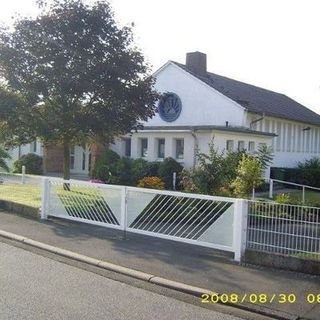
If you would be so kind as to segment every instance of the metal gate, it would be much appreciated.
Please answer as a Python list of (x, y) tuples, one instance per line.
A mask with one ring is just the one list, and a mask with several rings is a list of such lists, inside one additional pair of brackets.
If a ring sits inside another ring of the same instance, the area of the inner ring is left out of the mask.
[(108, 185), (72, 180), (65, 181), (54, 178), (44, 178), (43, 184), (42, 207), (42, 217), (53, 216), (117, 229), (167, 239), (203, 246), (235, 253), (235, 260), (239, 261), (245, 247), (246, 204), (244, 200), (187, 193)]

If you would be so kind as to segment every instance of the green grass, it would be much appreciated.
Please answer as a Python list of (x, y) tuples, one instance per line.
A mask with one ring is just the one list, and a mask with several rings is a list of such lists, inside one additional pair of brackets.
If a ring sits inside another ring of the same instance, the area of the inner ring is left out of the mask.
[[(305, 205), (310, 206), (320, 206), (320, 191), (314, 191), (306, 190), (305, 193)], [(302, 191), (300, 190), (292, 190), (294, 191), (286, 192), (279, 192), (274, 194), (274, 199), (276, 199), (276, 195), (282, 193), (289, 195), (291, 201), (299, 205), (302, 205)], [(266, 193), (258, 198), (263, 199), (272, 200), (268, 198), (268, 194)]]
[[(320, 192), (314, 191), (309, 191), (309, 190), (305, 192), (305, 203), (308, 204), (312, 205), (313, 204), (320, 204)], [(295, 201), (302, 201), (302, 191), (296, 191), (289, 193), (290, 198)]]
[(7, 184), (0, 184), (0, 200), (5, 200), (15, 202), (21, 204), (27, 205), (33, 207), (39, 208), (41, 204), (41, 194), (40, 187), (38, 186), (23, 185)]
[(320, 253), (315, 252), (313, 253), (301, 253), (291, 254), (292, 258), (293, 257), (309, 260), (315, 260), (320, 261)]

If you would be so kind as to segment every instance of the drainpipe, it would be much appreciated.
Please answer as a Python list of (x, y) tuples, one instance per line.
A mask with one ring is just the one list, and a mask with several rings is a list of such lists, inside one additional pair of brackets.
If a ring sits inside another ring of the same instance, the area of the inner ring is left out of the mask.
[(194, 146), (193, 161), (193, 168), (195, 168), (196, 164), (196, 156), (198, 149), (198, 139), (195, 133), (195, 130), (192, 130), (191, 133), (192, 137), (193, 135), (194, 141)]
[(265, 113), (263, 113), (261, 117), (262, 118), (259, 118), (250, 122), (250, 129), (252, 129), (253, 124), (254, 124), (258, 122), (263, 120), (265, 116)]

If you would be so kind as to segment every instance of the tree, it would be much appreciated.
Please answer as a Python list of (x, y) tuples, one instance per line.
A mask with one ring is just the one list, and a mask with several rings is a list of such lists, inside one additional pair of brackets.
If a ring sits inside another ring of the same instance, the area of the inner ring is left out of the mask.
[(237, 169), (237, 176), (232, 183), (232, 187), (234, 188), (234, 193), (239, 196), (246, 196), (250, 194), (252, 190), (260, 186), (262, 183), (263, 168), (260, 160), (254, 157), (249, 155), (243, 154), (240, 162)]
[(9, 168), (6, 162), (6, 159), (10, 159), (11, 158), (9, 154), (0, 146), (0, 169), (4, 169), (5, 171), (9, 172)]
[(263, 144), (259, 145), (256, 155), (256, 156), (259, 160), (262, 166), (262, 169), (265, 171), (269, 166), (272, 163), (274, 156), (272, 148), (266, 145), (266, 144)]
[[(8, 130), (2, 138), (7, 144), (15, 145), (32, 141), (37, 137), (45, 144), (62, 144), (64, 152), (64, 179), (69, 179), (70, 146), (84, 141), (97, 140), (107, 143), (111, 142), (114, 136), (124, 134), (137, 127), (143, 121), (154, 115), (156, 101), (159, 97), (153, 88), (154, 80), (149, 75), (149, 69), (141, 52), (134, 46), (131, 27), (119, 27), (116, 23), (109, 3), (100, 1), (90, 5), (85, 4), (80, 0), (56, 0), (51, 6), (43, 5), (39, 15), (34, 19), (28, 18), (16, 19), (13, 31), (6, 29), (0, 30), (0, 75), (7, 83), (6, 89), (20, 97), (23, 104), (14, 105), (9, 113), (14, 116), (11, 120), (0, 118)], [(0, 100), (0, 109), (4, 108)]]

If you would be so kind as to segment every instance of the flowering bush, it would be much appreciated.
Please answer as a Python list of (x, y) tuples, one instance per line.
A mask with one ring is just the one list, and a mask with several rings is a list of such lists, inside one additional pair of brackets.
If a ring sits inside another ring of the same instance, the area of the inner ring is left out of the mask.
[(145, 177), (139, 180), (137, 186), (137, 187), (154, 189), (158, 189), (162, 190), (165, 188), (165, 184), (163, 180), (161, 180), (161, 178), (154, 176), (150, 176), (152, 177)]
[(90, 182), (92, 183), (105, 184), (105, 182), (99, 179), (91, 179)]

